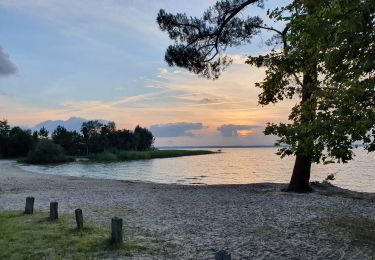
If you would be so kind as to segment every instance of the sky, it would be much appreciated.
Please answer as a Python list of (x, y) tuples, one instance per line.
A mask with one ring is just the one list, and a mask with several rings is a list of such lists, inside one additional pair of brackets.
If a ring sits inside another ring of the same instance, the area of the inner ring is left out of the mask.
[[(205, 79), (176, 67), (168, 67), (164, 60), (165, 49), (173, 42), (159, 29), (155, 19), (160, 8), (172, 13), (181, 12), (200, 17), (215, 1), (181, 0), (63, 0), (0, 0), (0, 118), (5, 119), (12, 125), (32, 126), (44, 120), (66, 120), (71, 117), (79, 117), (87, 119), (104, 119), (116, 122), (118, 128), (133, 129), (137, 124), (150, 128), (156, 137), (156, 146), (243, 145), (272, 145), (275, 137), (264, 136), (262, 132), (266, 123), (286, 121), (293, 101), (263, 107), (257, 104), (257, 97), (260, 92), (253, 84), (264, 79), (266, 71), (244, 64), (247, 54), (265, 53), (269, 48), (264, 44), (269, 34), (255, 38), (251, 45), (228, 51), (235, 62), (215, 81)], [(253, 6), (246, 10), (248, 14), (264, 16), (266, 10)], [(266, 9), (273, 6), (266, 0)]]

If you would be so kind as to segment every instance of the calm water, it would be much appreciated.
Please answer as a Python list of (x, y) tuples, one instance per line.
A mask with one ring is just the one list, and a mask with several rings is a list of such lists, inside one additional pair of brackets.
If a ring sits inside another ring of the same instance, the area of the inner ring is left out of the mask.
[[(34, 166), (20, 165), (24, 169), (33, 172), (62, 175), (91, 177), (108, 179), (133, 180), (162, 183), (197, 184), (238, 184), (268, 182), (284, 183), (289, 181), (294, 162), (292, 157), (281, 159), (275, 154), (276, 148), (224, 148), (222, 153), (215, 154), (185, 157), (112, 163), (99, 163), (77, 162), (55, 166)], [(333, 183), (341, 187), (359, 191), (375, 192), (375, 154), (368, 154), (364, 151), (358, 149), (354, 160), (344, 165), (337, 164), (313, 166), (311, 179), (321, 181), (330, 173), (336, 174), (336, 179)]]

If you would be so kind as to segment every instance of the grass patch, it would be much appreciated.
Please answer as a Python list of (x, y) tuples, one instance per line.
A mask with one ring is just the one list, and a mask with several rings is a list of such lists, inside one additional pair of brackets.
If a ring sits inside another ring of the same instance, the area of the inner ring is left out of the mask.
[(327, 196), (335, 196), (353, 199), (363, 200), (367, 200), (373, 202), (375, 201), (375, 197), (373, 193), (359, 192), (349, 190), (337, 187), (328, 182), (311, 182), (311, 185), (316, 192), (322, 195)]
[(126, 161), (135, 160), (153, 159), (158, 158), (168, 158), (186, 156), (209, 154), (215, 153), (215, 152), (203, 150), (156, 150), (154, 151), (107, 151), (102, 153), (91, 155), (90, 159), (95, 161), (106, 162)]
[(132, 252), (138, 251), (142, 249), (133, 241), (124, 239), (124, 244), (114, 247), (109, 242), (109, 231), (99, 227), (95, 227), (90, 223), (85, 220), (85, 227), (82, 231), (75, 229), (75, 221), (73, 216), (60, 215), (58, 221), (52, 222), (48, 220), (48, 213), (37, 212), (32, 215), (25, 215), (20, 212), (10, 211), (0, 212), (0, 259), (80, 259), (103, 258), (122, 256), (130, 256)]
[(352, 218), (346, 217), (348, 218), (344, 218), (334, 219), (328, 222), (332, 226), (341, 229), (348, 234), (349, 238), (351, 239), (351, 243), (356, 245), (363, 246), (367, 246), (375, 250), (375, 220), (362, 217), (358, 218)]
[(117, 161), (118, 159), (117, 155), (113, 153), (109, 152), (104, 152), (102, 153), (101, 153), (94, 155), (91, 156), (90, 159), (93, 159), (98, 161), (105, 162)]

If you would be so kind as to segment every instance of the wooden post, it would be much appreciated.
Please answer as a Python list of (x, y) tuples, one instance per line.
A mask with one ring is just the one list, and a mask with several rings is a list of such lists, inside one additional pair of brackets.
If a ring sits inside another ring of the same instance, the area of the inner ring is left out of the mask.
[(222, 250), (218, 251), (215, 255), (215, 260), (231, 260), (231, 254), (225, 250)]
[(76, 209), (75, 212), (75, 216), (77, 227), (77, 229), (83, 229), (83, 217), (82, 210), (80, 209)]
[(56, 202), (51, 202), (50, 205), (50, 220), (53, 221), (57, 220), (58, 218), (58, 203)]
[(25, 212), (23, 213), (28, 214), (33, 214), (34, 202), (35, 198), (34, 200), (34, 197), (27, 197), (26, 200), (25, 208)]
[(123, 222), (122, 218), (114, 217), (111, 220), (111, 241), (113, 244), (117, 244), (122, 243), (123, 239)]

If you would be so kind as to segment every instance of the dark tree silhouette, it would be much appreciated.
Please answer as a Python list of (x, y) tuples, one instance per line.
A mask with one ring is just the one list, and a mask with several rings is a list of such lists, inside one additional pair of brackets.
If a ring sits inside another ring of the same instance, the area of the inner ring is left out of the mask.
[(49, 135), (49, 134), (48, 130), (44, 127), (42, 127), (39, 131), (38, 133), (38, 137), (41, 139), (47, 139)]
[(138, 125), (135, 129), (134, 132), (134, 136), (136, 137), (137, 145), (137, 149), (135, 150), (141, 151), (150, 150), (154, 142), (154, 138), (152, 134), (148, 129), (144, 128), (143, 128)]
[(370, 151), (375, 149), (374, 136), (375, 115), (374, 64), (375, 59), (374, 18), (375, 2), (371, 0), (319, 0), (296, 0), (289, 4), (282, 5), (273, 10), (267, 10), (268, 17), (275, 22), (277, 27), (268, 26), (259, 16), (246, 16), (246, 8), (263, 8), (263, 1), (249, 0), (220, 0), (206, 11), (201, 18), (191, 17), (183, 13), (172, 14), (160, 9), (156, 20), (161, 30), (166, 32), (175, 43), (166, 49), (165, 60), (169, 65), (182, 67), (201, 76), (216, 79), (220, 76), (220, 72), (231, 63), (231, 56), (224, 54), (227, 48), (251, 43), (251, 39), (263, 31), (275, 33), (267, 42), (273, 48), (269, 53), (258, 56), (249, 56), (246, 63), (254, 66), (266, 68), (266, 78), (255, 85), (263, 90), (259, 96), (259, 104), (266, 105), (288, 99), (299, 98), (300, 102), (291, 111), (288, 123), (268, 124), (264, 134), (280, 136), (277, 144), (288, 144), (277, 152), (282, 157), (295, 154), (296, 159), (288, 191), (303, 192), (311, 191), (309, 182), (311, 163), (347, 162), (353, 158), (352, 146), (354, 142), (361, 141), (366, 149)]
[(6, 119), (2, 121), (0, 121), (0, 157), (7, 157), (8, 152), (7, 149), (7, 143), (9, 136), (10, 131), (10, 127)]
[(82, 134), (86, 144), (86, 154), (87, 156), (90, 152), (94, 153), (97, 153), (99, 149), (98, 148), (98, 136), (100, 136), (100, 133), (103, 126), (104, 125), (97, 120), (93, 120), (95, 121), (88, 121), (83, 123), (81, 129)]
[(17, 126), (12, 128), (11, 128), (9, 132), (9, 135), (6, 142), (7, 148), (6, 147), (7, 154), (3, 157), (22, 157), (26, 155), (33, 146), (34, 144), (31, 131), (29, 130), (24, 130)]
[[(134, 132), (126, 129), (117, 130), (115, 122), (109, 122), (105, 124), (95, 121), (88, 121), (82, 124), (81, 130), (82, 135), (75, 131), (69, 131), (62, 126), (58, 126), (52, 133), (51, 137), (52, 141), (49, 138), (48, 132), (43, 128), (39, 131), (31, 132), (31, 130), (24, 130), (19, 127), (15, 127), (11, 128), (6, 120), (0, 121), (0, 158), (23, 157), (29, 153), (29, 162), (41, 163), (69, 161), (71, 159), (65, 157), (65, 154), (70, 155), (77, 156), (101, 153), (107, 151), (140, 151), (151, 150), (154, 139), (153, 135), (148, 129), (137, 126)], [(54, 151), (57, 153), (48, 155), (48, 151)], [(63, 153), (58, 152), (63, 148)], [(43, 157), (46, 157), (44, 161)]]
[(81, 132), (82, 132), (84, 141), (87, 147), (87, 154), (92, 153), (99, 153), (109, 149), (128, 150), (137, 150), (139, 151), (150, 150), (154, 141), (154, 138), (152, 134), (148, 129), (137, 126), (133, 132), (125, 129), (121, 130), (116, 130), (116, 126), (114, 122), (109, 122), (105, 125), (97, 121), (89, 121), (82, 124)]
[(61, 145), (64, 149), (67, 155), (81, 155), (83, 154), (85, 150), (83, 137), (77, 132), (75, 131), (68, 131), (65, 127), (59, 126), (53, 131), (52, 136), (52, 140), (57, 144)]

